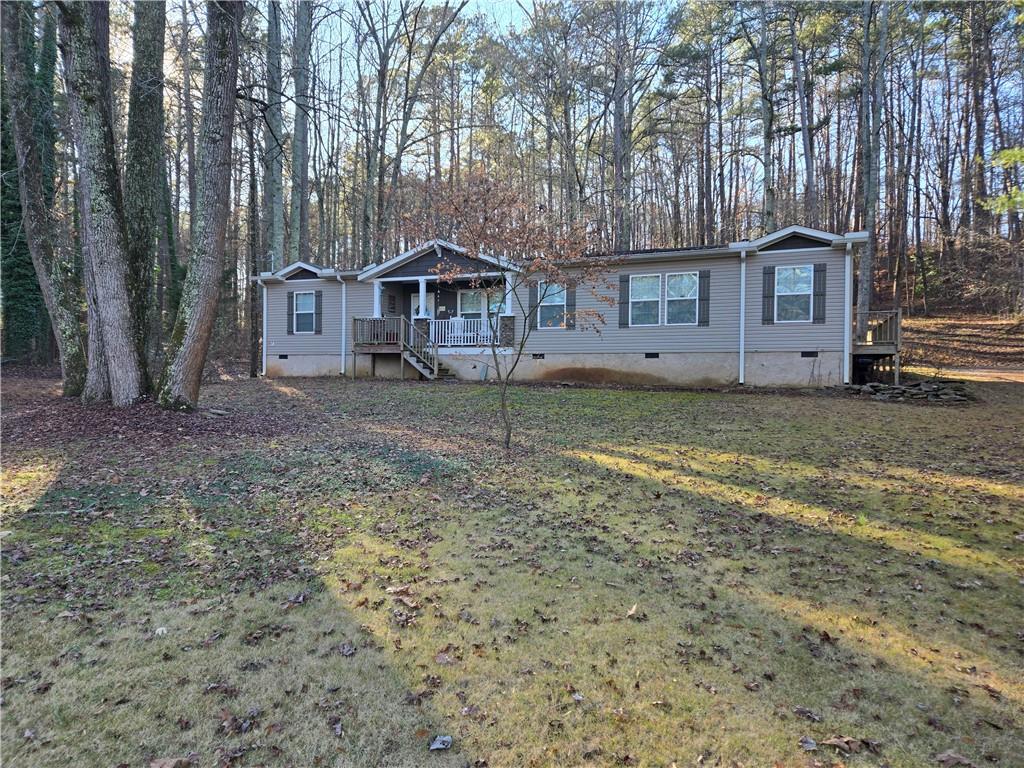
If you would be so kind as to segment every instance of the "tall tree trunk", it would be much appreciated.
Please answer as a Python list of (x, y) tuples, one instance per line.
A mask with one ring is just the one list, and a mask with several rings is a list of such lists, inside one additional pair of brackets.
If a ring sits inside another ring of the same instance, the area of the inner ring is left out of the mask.
[(762, 159), (764, 183), (762, 218), (762, 229), (765, 234), (776, 230), (776, 161), (774, 149), (775, 123), (775, 108), (773, 94), (774, 87), (768, 70), (769, 24), (767, 12), (768, 3), (762, 3), (759, 8), (760, 18), (760, 36), (756, 52), (760, 92), (760, 103), (762, 123)]
[(629, 68), (625, 60), (627, 55), (627, 41), (624, 16), (626, 9), (624, 3), (615, 3), (613, 7), (615, 30), (615, 54), (612, 105), (613, 137), (612, 141), (613, 163), (613, 231), (612, 246), (614, 251), (630, 250), (632, 240), (630, 164), (632, 160), (631, 145), (631, 131), (627, 123), (628, 74)]
[(109, 8), (105, 3), (69, 2), (62, 6), (61, 23), (62, 43), (73, 131), (79, 154), (82, 211), (81, 222), (86, 270), (91, 270), (103, 340), (90, 339), (90, 345), (101, 343), (109, 381), (111, 402), (118, 407), (130, 405), (144, 395), (145, 382), (133, 319), (128, 277), (127, 238), (122, 192), (115, 154), (109, 50)]
[(264, 157), (264, 211), (263, 215), (266, 232), (263, 248), (268, 255), (268, 268), (274, 272), (283, 266), (284, 246), (284, 199), (283, 178), (284, 156), (284, 134), (282, 108), (281, 39), (280, 0), (270, 0), (268, 11), (267, 75), (267, 108)]
[(28, 25), (32, 22), (30, 4), (5, 3), (0, 6), (3, 37), (3, 58), (8, 108), (15, 148), (19, 193), (23, 213), (25, 237), (57, 344), (62, 372), (63, 392), (69, 396), (79, 396), (84, 389), (86, 376), (86, 353), (78, 311), (78, 287), (67, 271), (57, 245), (57, 225), (46, 202), (40, 147), (33, 129), (35, 122), (33, 92), (26, 48), (26, 37), (35, 34)]
[(161, 0), (136, 0), (133, 33), (133, 60), (130, 87), (124, 185), (125, 217), (128, 237), (127, 246), (129, 285), (134, 326), (144, 380), (149, 389), (148, 351), (150, 296), (162, 222), (159, 215), (163, 207), (163, 136), (164, 126), (163, 103), (163, 63), (165, 28), (165, 3)]
[(309, 192), (308, 169), (309, 144), (308, 140), (309, 80), (310, 54), (311, 43), (313, 2), (301, 2), (296, 3), (296, 24), (293, 59), (293, 74), (295, 97), (295, 112), (292, 148), (292, 174), (288, 258), (291, 263), (308, 257), (308, 204)]
[(176, 321), (169, 344), (166, 363), (158, 390), (158, 401), (163, 407), (192, 409), (197, 403), (202, 374), (215, 321), (221, 277), (228, 212), (232, 133), (234, 122), (234, 103), (238, 67), (240, 22), (245, 4), (239, 1), (211, 0), (207, 5), (207, 21), (202, 120), (200, 131), (196, 229), (189, 245), (189, 264)]
[(184, 122), (187, 163), (187, 179), (189, 198), (189, 242), (193, 236), (197, 209), (197, 182), (194, 109), (191, 92), (191, 52), (189, 46), (189, 34), (191, 27), (189, 20), (189, 0), (181, 0), (182, 36), (179, 55), (181, 60), (183, 89), (182, 98), (184, 105)]
[[(886, 55), (888, 27), (888, 2), (879, 2), (878, 17), (878, 40), (874, 58), (872, 54), (871, 31), (872, 1), (865, 0), (862, 13), (863, 25), (862, 70), (861, 99), (864, 125), (862, 144), (863, 157), (862, 168), (865, 177), (864, 190), (864, 226), (868, 233), (868, 242), (861, 254), (858, 287), (858, 311), (857, 326), (859, 335), (866, 331), (867, 315), (873, 301), (875, 266), (878, 239), (876, 223), (879, 187), (880, 161), (881, 110), (884, 91), (884, 67)], [(872, 81), (871, 64), (872, 57), (876, 62)]]
[(819, 218), (814, 161), (813, 128), (811, 121), (810, 95), (806, 84), (803, 62), (803, 54), (798, 42), (796, 18), (796, 7), (790, 7), (790, 23), (794, 79), (796, 87), (799, 109), (805, 181), (804, 198), (804, 225), (814, 228), (819, 227)]
[(248, 102), (246, 107), (247, 119), (247, 128), (246, 133), (249, 170), (248, 190), (247, 235), (248, 273), (251, 279), (246, 282), (248, 301), (249, 344), (250, 356), (249, 376), (254, 379), (258, 374), (260, 369), (260, 329), (259, 294), (253, 278), (257, 277), (260, 271), (258, 255), (258, 233), (259, 229), (258, 208), (257, 170), (255, 144), (255, 118), (252, 107), (252, 102)]

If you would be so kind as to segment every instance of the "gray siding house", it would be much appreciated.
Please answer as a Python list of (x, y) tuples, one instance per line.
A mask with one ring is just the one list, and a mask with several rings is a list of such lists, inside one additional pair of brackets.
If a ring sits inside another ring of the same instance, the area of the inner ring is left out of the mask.
[(741, 383), (756, 386), (823, 386), (850, 382), (854, 366), (885, 360), (899, 362), (899, 311), (862, 313), (859, 334), (854, 297), (853, 251), (867, 241), (865, 232), (837, 235), (794, 225), (758, 239), (709, 248), (660, 249), (622, 253), (603, 261), (599, 280), (591, 268), (582, 268), (590, 277), (568, 287), (545, 283), (541, 275), (525, 279), (516, 264), (487, 256), (472, 258), (456, 244), (434, 239), (382, 263), (356, 271), (340, 271), (299, 262), (256, 278), (263, 290), (263, 373), (267, 376), (326, 376), (485, 379), (494, 376), (494, 347), (504, 360), (522, 345), (522, 359), (514, 374), (517, 380), (605, 382), (708, 387)]

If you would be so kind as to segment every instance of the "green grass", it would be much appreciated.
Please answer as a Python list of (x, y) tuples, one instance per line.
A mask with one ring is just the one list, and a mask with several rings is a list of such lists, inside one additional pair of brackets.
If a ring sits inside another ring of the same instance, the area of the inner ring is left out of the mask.
[[(106, 431), (53, 442), (4, 440), (3, 737), (5, 765), (146, 765), (152, 758), (193, 756), (200, 765), (778, 765), (925, 766), (950, 749), (979, 764), (1013, 766), (1024, 734), (1024, 470), (1024, 390), (1016, 385), (977, 385), (978, 403), (946, 409), (810, 394), (723, 394), (531, 387), (513, 391), (516, 450), (508, 457), (499, 449), (494, 387), (297, 380), (221, 383), (204, 390), (204, 404), (231, 411), (221, 431), (176, 440), (115, 439)], [(843, 754), (821, 742), (838, 735), (877, 742), (880, 753)], [(5, 420), (16, 418), (33, 382), (5, 387)], [(232, 422), (283, 412), (287, 420), (268, 419), (265, 435)], [(435, 732), (455, 737), (450, 753), (427, 753)], [(184, 432), (208, 417), (181, 415)], [(800, 749), (804, 735), (820, 742), (814, 753)]]

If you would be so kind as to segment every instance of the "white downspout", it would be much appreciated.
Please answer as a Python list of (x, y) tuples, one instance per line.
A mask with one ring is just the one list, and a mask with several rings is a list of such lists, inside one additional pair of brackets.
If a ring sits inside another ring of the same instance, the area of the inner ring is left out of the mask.
[(846, 246), (844, 270), (844, 322), (842, 375), (844, 384), (849, 384), (851, 380), (851, 361), (852, 349), (851, 344), (852, 322), (852, 243), (847, 242)]
[(740, 255), (740, 283), (739, 300), (740, 308), (739, 331), (739, 339), (738, 384), (745, 384), (745, 327), (747, 311), (746, 302), (746, 250), (741, 250)]
[(378, 318), (382, 317), (381, 310), (381, 284), (379, 280), (373, 280), (373, 317)]
[(341, 281), (341, 349), (340, 354), (341, 358), (340, 375), (344, 376), (346, 372), (346, 342), (347, 320), (347, 309), (346, 305), (347, 295), (347, 286), (343, 278)]
[(261, 375), (265, 377), (267, 369), (267, 355), (268, 337), (267, 333), (268, 325), (268, 291), (267, 287), (261, 279), (258, 282), (262, 289), (262, 370)]

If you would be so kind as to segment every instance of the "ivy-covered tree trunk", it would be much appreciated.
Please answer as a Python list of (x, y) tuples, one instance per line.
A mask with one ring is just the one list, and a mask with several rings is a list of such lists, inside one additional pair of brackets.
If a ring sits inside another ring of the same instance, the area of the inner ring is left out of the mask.
[(165, 28), (165, 3), (161, 0), (137, 0), (134, 5), (133, 60), (130, 87), (124, 184), (125, 198), (125, 217), (128, 235), (128, 274), (133, 323), (143, 374), (148, 385), (148, 349), (150, 296), (160, 232), (160, 215), (163, 209), (163, 63)]
[(86, 359), (79, 314), (78, 286), (64, 269), (55, 242), (56, 227), (46, 201), (40, 147), (34, 128), (36, 123), (33, 106), (33, 90), (25, 41), (26, 33), (31, 40), (31, 4), (5, 3), (0, 8), (2, 19), (3, 62), (11, 131), (14, 141), (20, 197), (25, 235), (33, 265), (56, 338), (62, 371), (64, 395), (78, 396), (85, 385)]
[(188, 270), (158, 392), (158, 401), (163, 407), (191, 409), (197, 404), (202, 373), (216, 316), (225, 242), (231, 172), (231, 147), (239, 52), (239, 31), (244, 2), (208, 1), (202, 116), (198, 152), (197, 198), (194, 205), (196, 227), (189, 244)]
[[(62, 47), (72, 119), (72, 130), (79, 153), (79, 177), (81, 209), (81, 228), (86, 271), (90, 272), (103, 339), (90, 339), (90, 346), (102, 343), (112, 403), (118, 407), (129, 406), (144, 395), (144, 379), (132, 316), (128, 283), (127, 240), (122, 193), (115, 155), (109, 51), (109, 7), (106, 3), (68, 2), (62, 6), (61, 23)], [(90, 362), (99, 362), (99, 354), (90, 354)]]

